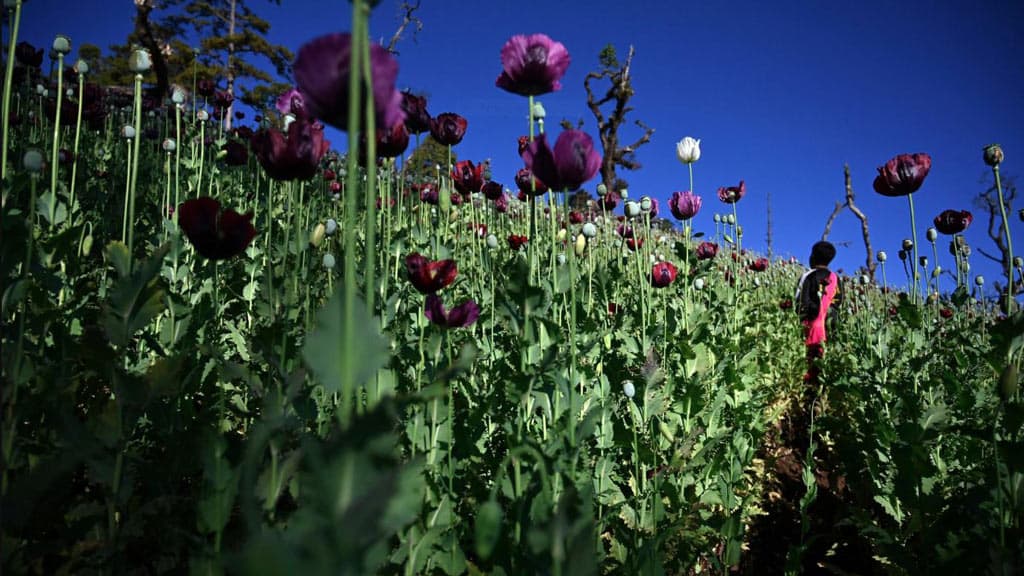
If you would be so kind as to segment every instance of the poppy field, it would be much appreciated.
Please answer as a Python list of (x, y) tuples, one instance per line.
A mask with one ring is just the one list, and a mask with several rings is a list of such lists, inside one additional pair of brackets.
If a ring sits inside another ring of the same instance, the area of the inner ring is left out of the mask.
[[(912, 195), (926, 184), (932, 158), (922, 152), (880, 159), (875, 191), (909, 207), (914, 239), (875, 254), (880, 277), (846, 276), (823, 356), (809, 366), (793, 294), (807, 263), (770, 257), (744, 245), (743, 175), (709, 195), (692, 190), (701, 141), (682, 137), (676, 153), (692, 185), (663, 203), (597, 184), (601, 148), (584, 129), (546, 130), (534, 98), (559, 89), (570, 49), (544, 34), (515, 36), (492, 48), (503, 63), (494, 88), (522, 96), (530, 133), (495, 135), (495, 156), (517, 154), (524, 166), (505, 187), (485, 162), (463, 159), (416, 172), (403, 158), (428, 137), (452, 153), (474, 121), (451, 112), (429, 114), (426, 98), (395, 90), (398, 61), (367, 38), (363, 2), (355, 2), (352, 32), (312, 39), (296, 53), (293, 87), (252, 126), (225, 127), (232, 96), (215, 85), (175, 86), (160, 98), (142, 98), (151, 57), (141, 48), (130, 55), (136, 83), (128, 90), (91, 84), (87, 61), (65, 61), (71, 40), (57, 36), (54, 74), (42, 72), (42, 51), (12, 38), (3, 87), (2, 328), (2, 567), (10, 574), (550, 574), (1019, 574), (1024, 568), (1024, 409), (1018, 388), (1024, 353), (1024, 320), (1014, 288), (1024, 275), (1008, 224), (1024, 217), (1000, 202), (1010, 287), (997, 299), (984, 298), (985, 278), (970, 275), (963, 233), (974, 218), (965, 210), (915, 216)], [(992, 144), (978, 156), (998, 180), (1004, 150)], [(324, 137), (324, 124), (346, 131), (350, 153), (339, 153)], [(955, 270), (956, 289), (939, 289), (939, 262)]]

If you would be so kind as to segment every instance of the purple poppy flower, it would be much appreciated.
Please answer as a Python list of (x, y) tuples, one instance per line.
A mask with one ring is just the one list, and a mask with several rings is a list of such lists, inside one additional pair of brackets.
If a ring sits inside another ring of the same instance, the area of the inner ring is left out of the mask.
[(281, 94), (276, 101), (276, 108), (282, 115), (291, 114), (297, 117), (306, 117), (306, 109), (304, 99), (301, 92), (297, 89), (293, 87)]
[(251, 140), (251, 146), (260, 163), (271, 178), (278, 180), (310, 179), (318, 172), (320, 161), (331, 145), (323, 136), (323, 125), (304, 119), (297, 119), (289, 125), (287, 138), (278, 128), (263, 129), (255, 133)]
[(649, 214), (651, 219), (657, 218), (659, 211), (659, 204), (658, 200), (654, 198), (650, 198), (650, 207)]
[(430, 129), (431, 135), (438, 143), (448, 146), (453, 146), (458, 144), (462, 141), (468, 126), (468, 122), (466, 118), (454, 113), (446, 112), (439, 115), (430, 120)]
[(517, 173), (515, 177), (515, 181), (520, 192), (528, 196), (538, 196), (548, 192), (547, 186), (533, 175), (528, 168), (522, 168)]
[(496, 86), (513, 93), (525, 96), (546, 94), (561, 89), (560, 80), (565, 73), (570, 63), (570, 56), (564, 45), (553, 40), (545, 34), (533, 34), (531, 35), (515, 35), (506, 42), (501, 51), (501, 56), (503, 71), (496, 81)]
[(696, 249), (696, 257), (700, 260), (714, 259), (719, 251), (719, 246), (714, 243), (705, 241), (700, 243)]
[(596, 174), (601, 164), (601, 155), (595, 150), (592, 138), (584, 132), (576, 130), (565, 130), (559, 135), (553, 150), (547, 142), (546, 134), (542, 134), (523, 151), (523, 158), (532, 173), (553, 191), (575, 191)]
[(930, 154), (922, 153), (914, 154), (901, 154), (891, 159), (884, 165), (878, 168), (879, 175), (874, 179), (873, 186), (876, 192), (883, 195), (892, 197), (909, 195), (919, 189), (930, 170), (931, 164)]
[(423, 202), (432, 205), (438, 205), (439, 201), (439, 196), (437, 187), (431, 183), (427, 183), (420, 185), (413, 185), (413, 190), (418, 190), (420, 199)]
[(689, 191), (682, 192), (676, 191), (672, 195), (669, 201), (670, 211), (676, 219), (684, 221), (692, 218), (698, 213), (702, 206), (702, 198)]
[(508, 212), (510, 199), (508, 194), (502, 193), (494, 202), (495, 210), (499, 213), (504, 214)]
[[(294, 65), (294, 76), (308, 111), (313, 116), (340, 130), (347, 130), (348, 118), (348, 89), (351, 55), (351, 35), (337, 33), (319, 37), (301, 46)], [(385, 48), (376, 44), (371, 44), (370, 49), (374, 102), (378, 127), (390, 127), (404, 121), (405, 115), (401, 107), (402, 97), (400, 92), (395, 89), (395, 81), (398, 71), (398, 63)]]
[(471, 299), (464, 302), (448, 311), (445, 310), (442, 300), (438, 295), (432, 293), (426, 297), (424, 312), (428, 319), (433, 323), (447, 329), (465, 327), (473, 324), (479, 316), (480, 311), (478, 305)]
[(401, 107), (406, 114), (405, 123), (406, 128), (410, 134), (420, 134), (429, 131), (431, 126), (431, 118), (426, 108), (427, 104), (425, 97), (415, 95), (408, 91), (401, 92), (402, 100)]

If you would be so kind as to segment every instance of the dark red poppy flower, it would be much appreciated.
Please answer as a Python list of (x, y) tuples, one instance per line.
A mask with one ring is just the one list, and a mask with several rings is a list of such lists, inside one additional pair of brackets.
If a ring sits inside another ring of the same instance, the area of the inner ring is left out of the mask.
[(229, 166), (242, 166), (248, 164), (248, 148), (243, 144), (235, 140), (228, 140), (224, 145), (222, 149), (224, 153), (224, 162)]
[(429, 294), (425, 301), (424, 313), (431, 322), (446, 329), (450, 329), (470, 326), (478, 319), (480, 311), (478, 305), (471, 299), (466, 301), (447, 312), (440, 297), (435, 294)]
[[(376, 154), (378, 159), (385, 158), (394, 158), (403, 154), (408, 147), (409, 143), (409, 136), (404, 123), (398, 123), (390, 129), (376, 129)], [(367, 158), (366, 157), (367, 152), (365, 134), (363, 134), (361, 139), (358, 158), (360, 165), (365, 166)]]
[(404, 122), (407, 130), (411, 134), (420, 134), (429, 131), (431, 126), (431, 118), (426, 108), (427, 102), (425, 96), (417, 96), (407, 90), (400, 93), (402, 97), (401, 107), (406, 115)]
[(25, 41), (17, 43), (15, 50), (15, 58), (17, 62), (23, 66), (33, 68), (40, 68), (43, 60), (44, 52), (43, 48), (37, 49), (31, 44)]
[(483, 165), (476, 165), (471, 161), (465, 160), (457, 162), (451, 174), (455, 189), (462, 194), (469, 194), (481, 191), (484, 183), (483, 174)]
[(620, 307), (617, 303), (609, 301), (607, 309), (609, 315), (615, 315), (620, 311)]
[(324, 139), (323, 126), (305, 119), (296, 119), (289, 125), (287, 138), (280, 130), (274, 128), (261, 130), (254, 134), (251, 140), (251, 146), (261, 165), (271, 178), (284, 181), (297, 179), (304, 180), (311, 178), (318, 172), (321, 159), (329, 148), (330, 143)]
[[(349, 78), (351, 58), (351, 34), (334, 33), (316, 38), (301, 47), (293, 67), (296, 83), (303, 96), (307, 109), (311, 115), (340, 130), (347, 130), (349, 101)], [(377, 126), (391, 127), (404, 122), (405, 114), (401, 107), (402, 95), (395, 87), (399, 66), (388, 50), (376, 43), (371, 43), (370, 50), (372, 87)]]
[(455, 192), (450, 194), (450, 202), (452, 206), (457, 206), (463, 204), (463, 197), (459, 192)]
[(418, 192), (421, 202), (437, 206), (439, 203), (439, 196), (437, 188), (433, 183), (425, 183), (423, 184), (413, 185), (413, 189)]
[(507, 239), (509, 246), (513, 251), (517, 251), (528, 242), (528, 236), (522, 235), (510, 234)]
[(769, 265), (769, 259), (762, 257), (756, 259), (748, 265), (748, 269), (752, 271), (761, 272), (766, 271)]
[(199, 253), (206, 258), (213, 260), (228, 259), (242, 253), (257, 234), (251, 222), (253, 215), (249, 213), (243, 215), (231, 209), (222, 209), (218, 201), (209, 197), (201, 197), (183, 202), (178, 208), (178, 223), (183, 232)]
[(792, 309), (793, 304), (792, 299), (787, 298), (782, 300), (779, 305), (780, 309), (784, 310), (788, 310)]
[(737, 187), (720, 187), (717, 192), (720, 201), (727, 204), (733, 204), (739, 201), (744, 196), (746, 191), (745, 187), (745, 183), (742, 179)]
[(683, 221), (688, 220), (696, 216), (702, 206), (702, 198), (699, 196), (689, 191), (682, 192), (676, 191), (672, 195), (669, 201), (670, 211), (676, 219)]
[(716, 257), (720, 247), (714, 243), (705, 241), (700, 243), (697, 247), (695, 252), (697, 259), (701, 260), (712, 259)]
[(540, 95), (560, 90), (561, 86), (560, 81), (570, 63), (570, 56), (564, 45), (553, 40), (545, 34), (534, 34), (530, 35), (516, 35), (509, 39), (501, 49), (502, 72), (496, 81), (496, 86), (513, 93), (525, 96)]
[(601, 197), (599, 201), (603, 210), (610, 212), (614, 211), (622, 198), (614, 191), (609, 191)]
[(643, 246), (644, 242), (644, 238), (635, 238), (631, 237), (626, 239), (626, 245), (631, 251), (635, 251)]
[(496, 201), (503, 193), (503, 188), (501, 184), (492, 180), (484, 183), (482, 187), (482, 191), (485, 197), (489, 200)]
[(338, 193), (340, 192), (342, 188), (342, 184), (340, 182), (336, 181), (331, 181), (329, 187), (332, 193)]
[(548, 187), (542, 182), (538, 178), (534, 177), (528, 168), (522, 168), (516, 172), (515, 181), (520, 192), (526, 196), (538, 196), (548, 192)]
[(529, 199), (527, 195), (524, 191), (520, 190), (519, 190), (517, 194), (517, 199), (521, 202), (525, 202)]
[(509, 208), (510, 199), (508, 194), (502, 193), (494, 202), (495, 210), (499, 213), (504, 214), (508, 212)]
[(208, 98), (212, 97), (214, 94), (216, 89), (216, 85), (213, 80), (207, 79), (201, 79), (197, 81), (196, 88), (196, 92), (201, 96)]
[(954, 314), (953, 310), (949, 308), (941, 308), (939, 311), (940, 316), (945, 319), (951, 318)]
[(243, 111), (238, 111), (236, 112), (235, 113), (235, 118), (238, 120), (243, 120), (245, 115)]
[(232, 132), (236, 137), (246, 141), (250, 140), (254, 133), (255, 133), (251, 127), (247, 126), (240, 126), (233, 129)]
[(657, 199), (653, 198), (649, 198), (650, 204), (649, 215), (651, 219), (657, 218), (659, 211), (659, 203)]
[(602, 162), (601, 155), (596, 151), (592, 138), (584, 132), (576, 130), (564, 130), (557, 139), (554, 148), (549, 147), (545, 133), (541, 135), (527, 147), (522, 156), (527, 166), (533, 174), (552, 190), (559, 191), (575, 191), (596, 174)]
[(407, 256), (405, 263), (410, 283), (422, 294), (432, 294), (450, 285), (455, 279), (458, 272), (456, 262), (450, 259), (437, 261), (432, 261), (417, 252)]
[(475, 234), (477, 238), (482, 238), (486, 237), (488, 228), (486, 224), (482, 223), (467, 223), (466, 228)]
[(917, 153), (913, 154), (901, 154), (891, 159), (885, 164), (878, 168), (878, 174), (873, 183), (874, 190), (880, 194), (891, 197), (908, 195), (919, 189), (930, 170), (931, 164), (931, 156), (925, 153)]
[(569, 214), (569, 220), (571, 224), (581, 224), (585, 221), (585, 217), (583, 213), (578, 211), (571, 211)]
[(664, 261), (653, 264), (651, 275), (651, 283), (654, 288), (663, 288), (669, 286), (677, 278), (677, 268), (670, 262)]
[[(376, 207), (379, 211), (383, 205), (382, 198), (378, 197), (376, 200)], [(395, 198), (388, 198), (388, 206), (393, 208), (396, 204)]]
[(934, 225), (937, 230), (943, 234), (952, 235), (962, 233), (973, 222), (973, 216), (969, 211), (945, 210), (934, 218)]
[(453, 146), (458, 144), (462, 141), (468, 126), (468, 120), (460, 115), (453, 113), (447, 112), (438, 115), (430, 120), (430, 132), (432, 137), (439, 143), (446, 146)]
[(221, 90), (216, 90), (213, 95), (212, 104), (219, 109), (225, 109), (231, 106), (234, 100), (233, 94), (227, 91)]
[(337, 176), (335, 171), (329, 168), (325, 168), (322, 173), (322, 178), (326, 181), (331, 181), (335, 180)]
[(616, 233), (623, 238), (633, 238), (635, 234), (634, 230), (631, 226), (623, 225), (619, 225), (616, 229)]

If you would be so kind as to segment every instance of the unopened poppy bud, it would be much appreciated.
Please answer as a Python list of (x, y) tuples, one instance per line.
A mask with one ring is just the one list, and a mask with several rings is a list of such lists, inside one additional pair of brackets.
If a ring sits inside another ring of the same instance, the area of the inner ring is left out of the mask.
[(69, 53), (71, 49), (71, 42), (70, 38), (62, 34), (58, 34), (53, 41), (52, 50), (61, 55), (65, 55)]
[(580, 233), (576, 238), (574, 244), (574, 249), (577, 256), (582, 256), (586, 247), (587, 241), (586, 237)]
[(716, 224), (721, 223), (722, 219), (721, 220), (721, 215), (717, 213), (716, 212), (713, 216), (713, 220)]
[(333, 235), (338, 229), (338, 224), (336, 220), (331, 218), (326, 221), (325, 230), (326, 234), (329, 236)]
[(175, 151), (176, 147), (176, 143), (174, 139), (170, 138), (165, 138), (162, 144), (163, 151), (170, 153)]
[(725, 215), (725, 220), (727, 224), (731, 225), (735, 224), (735, 216), (732, 214), (729, 214)]
[(43, 154), (37, 149), (28, 149), (23, 156), (22, 161), (23, 168), (30, 173), (38, 173), (42, 171), (44, 163)]
[(650, 212), (652, 205), (652, 199), (648, 196), (642, 196), (640, 200), (640, 207), (643, 212)]
[(498, 239), (495, 234), (489, 234), (486, 239), (486, 244), (490, 249), (494, 249), (498, 248), (499, 244)]
[(83, 59), (79, 58), (75, 63), (73, 67), (74, 70), (77, 74), (84, 75), (88, 73), (89, 69), (88, 63)]
[(630, 380), (626, 380), (622, 383), (623, 391), (627, 398), (633, 398), (636, 392), (634, 383)]
[(204, 122), (208, 120), (209, 119), (209, 115), (208, 111), (204, 109), (200, 109), (197, 113), (197, 119)]
[(176, 86), (172, 86), (171, 93), (171, 101), (175, 104), (183, 104), (186, 98), (186, 93), (185, 89), (180, 86), (174, 85)]
[(933, 270), (932, 274), (933, 278), (939, 278), (941, 274), (942, 270), (941, 266), (936, 266)]
[(87, 256), (91, 253), (91, 249), (93, 245), (94, 241), (93, 235), (89, 234), (83, 239), (81, 247), (81, 256)]
[(912, 240), (908, 239), (904, 239), (902, 242), (902, 249), (906, 251), (911, 251), (913, 248), (914, 244)]
[(129, 125), (124, 125), (121, 129), (121, 136), (126, 139), (131, 139), (135, 137), (135, 130), (133, 126)]
[(322, 223), (318, 223), (317, 225), (311, 233), (309, 242), (312, 246), (317, 247), (321, 245), (326, 234), (326, 226)]
[(981, 275), (977, 275), (979, 276), (976, 276), (974, 281), (976, 285), (980, 287), (984, 285), (985, 281), (984, 277)]
[(886, 262), (887, 258), (887, 256), (886, 252), (882, 251), (878, 251), (877, 255), (876, 256), (878, 262), (882, 263)]
[(140, 48), (135, 48), (129, 56), (129, 69), (136, 74), (140, 74), (149, 70), (152, 66), (151, 56), (147, 50)]
[(926, 232), (926, 237), (930, 242), (934, 242), (937, 238), (938, 233), (936, 229), (929, 227)]
[(624, 206), (624, 212), (627, 217), (635, 217), (640, 214), (642, 209), (640, 204), (636, 202), (632, 201), (627, 201)]
[(1000, 144), (990, 144), (984, 148), (983, 158), (986, 164), (993, 167), (997, 166), (1004, 160), (1004, 154)]
[(926, 256), (920, 256), (919, 259), (919, 265), (922, 267), (927, 267), (928, 263), (928, 260)]
[(322, 262), (324, 268), (330, 270), (334, 268), (336, 264), (335, 257), (329, 253), (325, 253), (323, 257)]
[(592, 222), (588, 222), (583, 225), (582, 230), (583, 235), (588, 238), (592, 238), (596, 236), (597, 232), (597, 228)]
[(738, 237), (742, 237), (743, 235), (743, 230), (742, 226), (738, 225), (736, 227), (736, 233)]

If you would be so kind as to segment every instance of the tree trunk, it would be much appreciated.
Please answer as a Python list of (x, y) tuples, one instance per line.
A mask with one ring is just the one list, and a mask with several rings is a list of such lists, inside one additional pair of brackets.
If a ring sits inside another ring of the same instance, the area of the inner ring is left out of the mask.
[[(226, 64), (227, 92), (233, 99), (234, 95), (234, 82), (235, 78), (232, 63), (234, 56), (235, 46), (233, 40), (229, 44)], [(236, 8), (237, 0), (230, 0), (229, 37), (233, 38), (236, 27)], [(233, 116), (233, 107), (234, 101), (223, 111), (224, 117), (224, 126), (225, 130), (230, 130), (232, 126)]]

